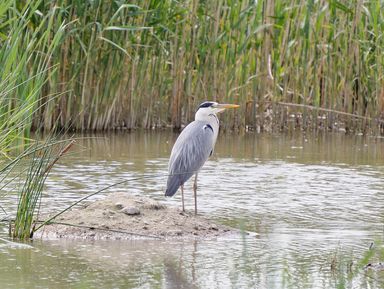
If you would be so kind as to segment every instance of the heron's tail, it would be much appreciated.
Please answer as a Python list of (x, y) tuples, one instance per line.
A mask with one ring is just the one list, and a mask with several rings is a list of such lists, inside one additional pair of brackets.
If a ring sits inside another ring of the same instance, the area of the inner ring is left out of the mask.
[(168, 178), (166, 191), (165, 192), (165, 196), (170, 197), (174, 195), (177, 191), (181, 184), (179, 176), (169, 176)]

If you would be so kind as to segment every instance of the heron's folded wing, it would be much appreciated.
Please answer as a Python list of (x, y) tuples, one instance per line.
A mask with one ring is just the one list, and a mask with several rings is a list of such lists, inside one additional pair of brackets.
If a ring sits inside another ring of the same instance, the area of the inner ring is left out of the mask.
[(212, 128), (203, 122), (195, 121), (187, 126), (182, 132), (176, 142), (172, 150), (171, 157), (169, 165), (169, 169), (174, 172), (194, 172), (201, 168), (202, 166), (208, 158), (213, 149), (214, 135)]
[(168, 178), (166, 195), (172, 195), (176, 192), (180, 185), (184, 184), (189, 178), (201, 168), (212, 152), (214, 143), (214, 133), (212, 127), (203, 122), (198, 121), (194, 121), (187, 126), (182, 132), (176, 142), (172, 150), (169, 166), (169, 171), (170, 175)]

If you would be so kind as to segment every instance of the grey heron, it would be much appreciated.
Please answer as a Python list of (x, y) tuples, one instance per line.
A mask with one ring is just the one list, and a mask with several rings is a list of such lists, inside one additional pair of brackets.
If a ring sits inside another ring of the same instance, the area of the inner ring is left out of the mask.
[(167, 187), (165, 192), (165, 196), (173, 196), (181, 186), (182, 202), (182, 210), (185, 211), (184, 202), (184, 183), (194, 175), (195, 177), (193, 188), (195, 205), (195, 214), (197, 214), (197, 176), (199, 171), (209, 157), (212, 155), (218, 134), (219, 130), (219, 120), (216, 114), (228, 108), (236, 108), (240, 105), (232, 104), (220, 104), (216, 102), (207, 101), (200, 104), (195, 115), (195, 120), (185, 127), (177, 139), (172, 149), (168, 167), (168, 174)]

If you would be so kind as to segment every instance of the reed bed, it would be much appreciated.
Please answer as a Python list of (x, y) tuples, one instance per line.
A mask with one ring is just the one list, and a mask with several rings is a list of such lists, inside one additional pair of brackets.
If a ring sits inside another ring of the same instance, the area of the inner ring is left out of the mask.
[[(65, 28), (64, 23), (56, 22), (56, 18), (60, 13), (53, 6), (43, 14), (38, 9), (43, 1), (26, 1), (24, 6), (18, 1), (6, 0), (0, 2), (0, 152), (4, 153), (28, 142), (33, 117), (37, 117), (39, 112), (47, 106), (49, 101), (55, 101), (58, 96), (54, 93), (47, 96), (44, 92), (48, 79), (48, 74), (55, 72), (56, 66), (52, 64), (52, 54), (62, 38)], [(53, 31), (53, 23), (58, 26)]]
[[(195, 0), (175, 1), (100, 1), (61, 0), (41, 2), (38, 7), (42, 15), (47, 15), (56, 10), (61, 12), (45, 31), (50, 39), (54, 39), (63, 22), (67, 23), (63, 37), (50, 58), (49, 78), (38, 95), (40, 108), (33, 116), (33, 128), (53, 129), (58, 118), (60, 127), (78, 130), (98, 130), (141, 127), (148, 128), (170, 126), (178, 128), (193, 118), (196, 106), (202, 101), (208, 99), (241, 104), (241, 110), (223, 115), (224, 128), (253, 129), (259, 131), (276, 131), (292, 129), (334, 129), (380, 133), (384, 106), (383, 73), (383, 51), (384, 11), (382, 1), (277, 0), (243, 1), (222, 0), (202, 1)], [(20, 32), (31, 34), (31, 42), (42, 18), (35, 17), (30, 20), (30, 30)], [(29, 59), (27, 67), (39, 67), (40, 62)], [(21, 101), (23, 94), (14, 95)]]
[[(18, 208), (10, 232), (13, 238), (22, 239), (28, 239), (32, 231), (33, 222), (37, 214), (44, 182), (52, 166), (64, 152), (65, 143), (57, 141), (51, 134), (43, 144), (31, 141), (30, 134), (33, 118), (37, 116), (49, 106), (51, 102), (57, 102), (60, 95), (52, 92), (45, 93), (49, 84), (50, 75), (55, 73), (57, 67), (53, 62), (53, 54), (59, 46), (65, 31), (66, 22), (61, 17), (63, 11), (52, 3), (46, 10), (40, 9), (45, 7), (43, 1), (23, 1), (5, 0), (0, 2), (0, 163), (0, 199), (5, 198), (9, 192), (18, 194)], [(2, 206), (0, 201), (0, 212), (9, 215)]]

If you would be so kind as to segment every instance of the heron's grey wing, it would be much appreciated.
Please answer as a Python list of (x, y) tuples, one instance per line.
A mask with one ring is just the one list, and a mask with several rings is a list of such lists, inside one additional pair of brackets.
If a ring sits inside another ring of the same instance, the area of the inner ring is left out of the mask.
[(173, 196), (181, 185), (182, 185), (195, 173), (201, 168), (212, 152), (214, 143), (214, 133), (212, 127), (204, 122), (198, 121), (194, 121), (187, 126), (182, 132), (176, 141), (171, 153), (169, 164), (169, 173), (165, 195), (168, 196)]

